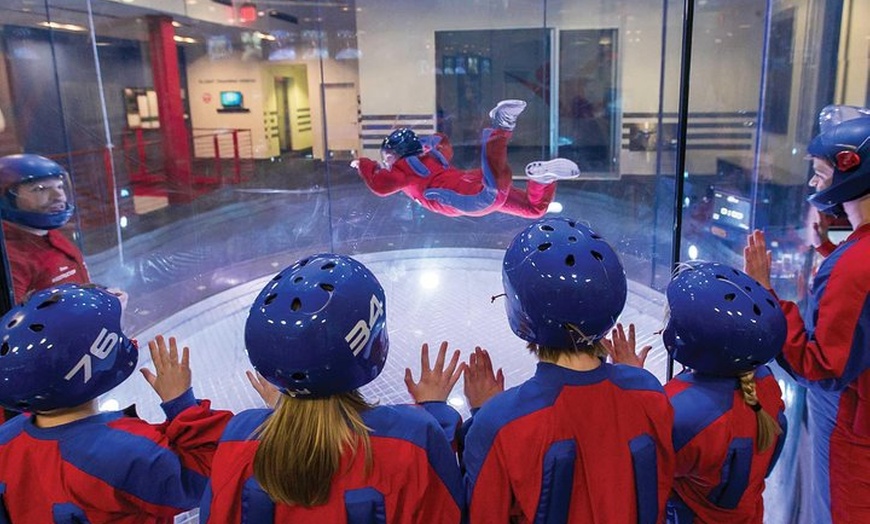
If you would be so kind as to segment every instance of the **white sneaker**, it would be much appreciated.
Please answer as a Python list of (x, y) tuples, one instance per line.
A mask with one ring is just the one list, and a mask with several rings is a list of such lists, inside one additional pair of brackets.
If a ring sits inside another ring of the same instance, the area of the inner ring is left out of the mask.
[(580, 170), (576, 163), (570, 160), (562, 158), (558, 158), (547, 161), (538, 161), (530, 163), (525, 167), (525, 172), (528, 178), (537, 182), (544, 184), (548, 184), (558, 180), (573, 179), (580, 176)]
[(500, 101), (489, 113), (489, 117), (491, 118), (493, 127), (501, 128), (510, 131), (514, 130), (517, 118), (527, 106), (526, 101), (509, 99)]

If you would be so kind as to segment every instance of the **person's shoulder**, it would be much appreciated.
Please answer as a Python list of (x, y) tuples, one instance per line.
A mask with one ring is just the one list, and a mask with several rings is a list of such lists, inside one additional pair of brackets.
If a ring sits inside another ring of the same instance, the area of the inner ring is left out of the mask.
[(365, 411), (362, 414), (363, 421), (368, 425), (375, 427), (382, 431), (388, 430), (388, 428), (399, 428), (403, 427), (412, 428), (423, 428), (431, 425), (438, 426), (437, 420), (425, 409), (422, 406), (414, 404), (398, 404), (394, 405), (379, 405)]
[(29, 415), (18, 415), (8, 420), (0, 426), (0, 445), (5, 445), (23, 432), (24, 426), (29, 420)]
[(637, 391), (646, 391), (664, 393), (664, 388), (657, 378), (651, 373), (645, 369), (627, 365), (617, 364), (604, 364), (608, 369), (608, 376), (611, 382), (621, 389)]
[(240, 441), (251, 440), (255, 430), (265, 422), (274, 411), (266, 408), (260, 408), (246, 410), (234, 415), (227, 425), (221, 437), (221, 442), (230, 441)]
[(410, 404), (401, 405), (388, 405), (376, 406), (363, 412), (362, 416), (364, 424), (369, 428), (371, 437), (394, 438), (409, 441), (423, 446), (431, 435), (444, 435), (437, 419), (421, 406)]
[(496, 395), (485, 402), (474, 416), (474, 424), (480, 426), (503, 426), (517, 419), (552, 406), (556, 396), (550, 389), (542, 387), (536, 380), (531, 379)]

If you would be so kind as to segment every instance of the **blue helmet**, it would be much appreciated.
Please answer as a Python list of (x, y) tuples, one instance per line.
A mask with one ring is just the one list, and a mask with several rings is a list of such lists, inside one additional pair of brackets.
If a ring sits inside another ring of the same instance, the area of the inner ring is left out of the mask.
[(410, 128), (401, 128), (393, 132), (383, 140), (381, 150), (392, 153), (401, 158), (418, 155), (423, 153), (423, 147), (421, 142), (415, 133)]
[(68, 222), (74, 211), (74, 207), (67, 202), (65, 209), (51, 213), (44, 213), (21, 210), (16, 206), (17, 189), (20, 184), (48, 178), (60, 178), (67, 181), (69, 176), (66, 170), (56, 162), (42, 156), (31, 154), (16, 154), (0, 158), (0, 215), (4, 219), (14, 223), (38, 229), (46, 230), (59, 228)]
[(627, 282), (622, 264), (610, 245), (588, 227), (565, 218), (547, 218), (535, 222), (515, 237), (506, 252), (503, 263), (502, 279), (507, 299), (506, 308), (509, 323), (514, 333), (522, 339), (545, 347), (568, 348), (578, 345), (588, 345), (609, 333), (623, 309), (627, 295)]
[(245, 342), (249, 359), (256, 370), (284, 392), (296, 397), (323, 397), (351, 391), (372, 381), (379, 375), (385, 364), (389, 348), (384, 292), (376, 277), (363, 265), (350, 257), (333, 254), (319, 254), (301, 260), (280, 272), (264, 287), (251, 306), (245, 329)]
[(735, 376), (765, 364), (781, 352), (786, 336), (786, 319), (774, 295), (755, 280), (743, 272), (719, 263), (691, 262), (681, 266), (666, 291), (669, 310), (667, 325), (663, 332), (663, 340), (669, 354), (678, 362), (700, 372), (723, 376)]
[(135, 369), (138, 358), (138, 351), (134, 344), (121, 330), (121, 304), (118, 297), (94, 285), (65, 284), (35, 293), (29, 300), (13, 308), (3, 316), (0, 328), (0, 404), (11, 409), (37, 412), (77, 406), (89, 401), (110, 390), (125, 380)]
[(848, 106), (829, 106), (822, 111), (820, 117), (820, 134), (813, 139), (808, 146), (808, 152), (811, 156), (825, 159), (833, 165), (834, 171), (832, 182), (828, 188), (816, 192), (809, 197), (809, 202), (821, 211), (827, 213), (836, 213), (842, 203), (858, 199), (870, 193), (870, 110)]

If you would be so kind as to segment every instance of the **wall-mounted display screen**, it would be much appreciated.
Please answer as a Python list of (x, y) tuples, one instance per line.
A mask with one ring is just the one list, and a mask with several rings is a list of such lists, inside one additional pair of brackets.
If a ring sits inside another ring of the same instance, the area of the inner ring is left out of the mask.
[(746, 231), (750, 230), (750, 220), (752, 205), (751, 200), (734, 194), (714, 189), (713, 204), (712, 221), (722, 226), (734, 228)]
[(241, 92), (237, 91), (222, 91), (220, 94), (220, 102), (223, 108), (239, 108), (243, 107), (243, 96)]
[(238, 91), (220, 91), (220, 101), (221, 107), (216, 110), (220, 113), (246, 113), (251, 111), (244, 107), (244, 101), (242, 92)]

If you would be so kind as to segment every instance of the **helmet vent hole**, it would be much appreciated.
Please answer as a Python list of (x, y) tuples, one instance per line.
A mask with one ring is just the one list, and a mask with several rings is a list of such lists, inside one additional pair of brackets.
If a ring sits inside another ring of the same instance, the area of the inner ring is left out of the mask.
[(8, 342), (3, 342), (0, 346), (0, 356), (5, 356), (9, 353), (10, 349)]
[(575, 260), (574, 255), (569, 254), (566, 258), (565, 262), (567, 266), (572, 267), (575, 265)]
[(729, 293), (724, 296), (724, 299), (728, 302), (734, 301), (736, 298), (736, 294), (732, 293)]
[(600, 252), (593, 250), (592, 249), (591, 254), (596, 260), (601, 261), (605, 258), (604, 257)]
[(290, 307), (293, 312), (298, 311), (302, 308), (302, 304), (300, 299), (297, 297), (295, 297), (292, 302)]
[(334, 291), (335, 287), (331, 284), (324, 283), (319, 286), (322, 288), (322, 289), (328, 292), (330, 292)]
[(600, 240), (603, 238), (599, 235), (594, 233), (590, 235), (591, 238), (595, 240)]
[(552, 226), (548, 225), (542, 225), (540, 229), (543, 231), (554, 231), (554, 229)]
[(547, 250), (553, 245), (550, 243), (543, 243), (538, 246), (538, 250), (542, 252)]
[(729, 281), (729, 280), (726, 276), (718, 274), (714, 276), (716, 279), (724, 281)]
[(569, 221), (568, 223), (570, 227), (574, 228), (575, 226), (576, 228), (576, 222), (574, 221)]
[(277, 298), (277, 294), (274, 293), (268, 294), (264, 300), (264, 304), (266, 305), (270, 305)]
[(757, 304), (754, 304), (753, 307), (753, 312), (757, 315), (761, 315), (761, 310)]
[(774, 308), (778, 307), (776, 303), (772, 300), (768, 298), (766, 300), (769, 305)]
[(574, 236), (569, 236), (568, 238), (569, 242), (576, 242), (577, 240), (578, 239)]
[(334, 268), (335, 268), (336, 265), (335, 262), (329, 262), (320, 267), (323, 270), (330, 270)]
[(61, 295), (62, 294), (58, 293), (53, 294), (46, 300), (37, 306), (36, 309), (40, 310), (52, 305), (60, 301), (61, 299)]
[(291, 374), (291, 378), (296, 381), (301, 381), (306, 379), (308, 375), (304, 372), (295, 372)]
[(7, 328), (11, 328), (18, 324), (19, 320), (18, 318), (14, 318), (7, 324)]
[(45, 325), (41, 324), (31, 324), (29, 327), (30, 330), (37, 333), (43, 331)]
[(309, 259), (305, 258), (307, 259), (300, 260), (298, 263), (299, 267), (304, 267), (309, 261)]
[(293, 283), (298, 283), (304, 280), (305, 279), (301, 276), (297, 276), (293, 281)]
[(752, 290), (753, 289), (749, 286), (744, 286), (744, 288), (747, 292), (751, 292)]
[(283, 277), (282, 276), (279, 272), (279, 274), (275, 275), (272, 280), (275, 281), (279, 280)]

